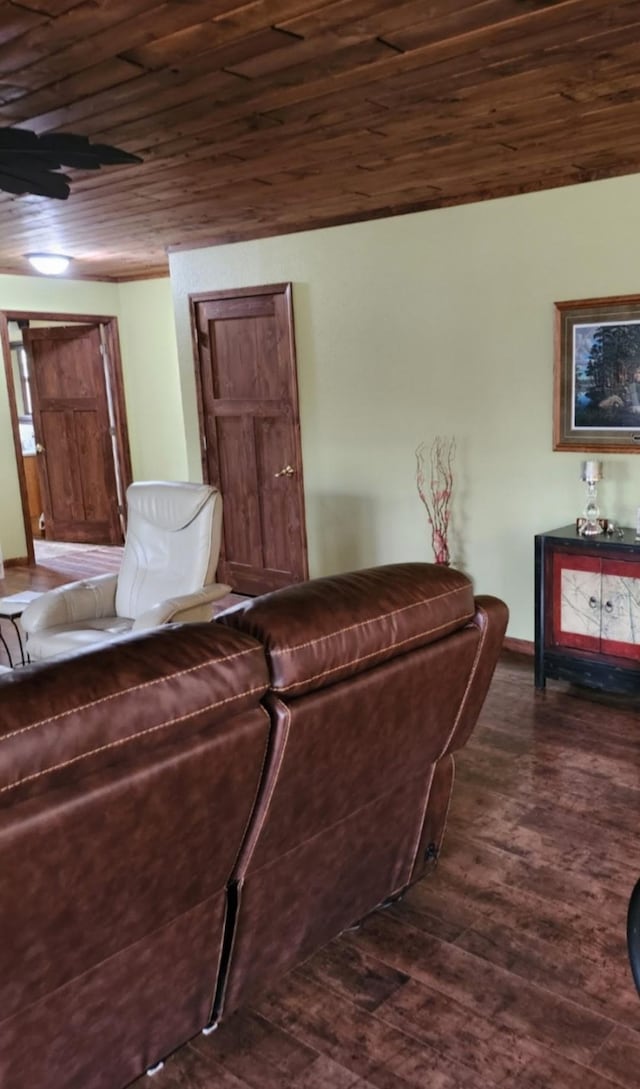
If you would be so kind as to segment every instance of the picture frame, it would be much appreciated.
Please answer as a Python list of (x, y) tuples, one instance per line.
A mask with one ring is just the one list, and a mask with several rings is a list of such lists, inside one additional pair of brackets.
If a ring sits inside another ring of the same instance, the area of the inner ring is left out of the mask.
[(555, 302), (553, 450), (580, 451), (640, 452), (640, 295), (611, 297)]

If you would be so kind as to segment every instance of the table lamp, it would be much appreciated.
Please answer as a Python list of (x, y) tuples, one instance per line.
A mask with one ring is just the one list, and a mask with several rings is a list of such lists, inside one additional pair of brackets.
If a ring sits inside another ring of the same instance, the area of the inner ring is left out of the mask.
[(587, 484), (587, 498), (584, 510), (585, 522), (580, 531), (582, 535), (589, 536), (599, 534), (603, 532), (599, 519), (600, 512), (597, 502), (597, 484), (603, 477), (602, 462), (593, 460), (582, 461), (581, 474), (581, 480)]

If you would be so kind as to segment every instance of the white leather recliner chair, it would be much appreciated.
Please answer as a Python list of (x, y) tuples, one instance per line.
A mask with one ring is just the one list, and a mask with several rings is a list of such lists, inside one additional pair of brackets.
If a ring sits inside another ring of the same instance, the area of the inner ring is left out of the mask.
[(193, 622), (211, 619), (213, 602), (228, 593), (232, 587), (214, 582), (221, 541), (222, 501), (219, 491), (209, 485), (156, 481), (133, 483), (127, 490), (128, 525), (121, 568), (117, 574), (107, 574), (67, 584), (45, 593), (27, 606), (20, 621), (27, 641), (26, 648), (31, 660), (38, 660), (107, 642), (129, 631), (139, 631), (172, 622)]

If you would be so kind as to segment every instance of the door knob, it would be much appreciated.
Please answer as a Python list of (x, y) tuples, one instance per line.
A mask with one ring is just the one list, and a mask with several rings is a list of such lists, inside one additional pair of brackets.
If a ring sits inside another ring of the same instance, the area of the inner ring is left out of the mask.
[(39, 443), (36, 443), (36, 452), (40, 454), (45, 452), (45, 447)]
[(274, 474), (276, 478), (284, 476), (290, 477), (295, 474), (295, 469), (290, 465), (286, 465), (284, 468)]

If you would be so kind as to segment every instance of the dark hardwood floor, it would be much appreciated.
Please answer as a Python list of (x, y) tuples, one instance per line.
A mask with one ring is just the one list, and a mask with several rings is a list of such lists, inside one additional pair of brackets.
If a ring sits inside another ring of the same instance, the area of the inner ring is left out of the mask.
[(0, 596), (6, 596), (26, 589), (37, 590), (46, 590), (73, 580), (117, 570), (121, 562), (123, 548), (115, 547), (52, 543), (43, 541), (34, 542), (36, 553), (36, 564), (32, 566), (21, 564), (5, 565), (4, 578), (0, 579)]
[[(437, 870), (391, 908), (368, 917), (360, 929), (346, 933), (278, 983), (250, 1009), (235, 1014), (209, 1037), (200, 1036), (179, 1050), (151, 1082), (153, 1089), (502, 1089), (637, 1089), (640, 1085), (640, 1007), (627, 964), (625, 936), (627, 901), (640, 869), (640, 718), (636, 703), (590, 696), (553, 682), (543, 694), (533, 691), (531, 658), (504, 653), (475, 734), (457, 761), (458, 772), (443, 852)], [(149, 1078), (140, 1078), (135, 1089), (150, 1089)]]
[[(504, 653), (476, 732), (457, 760), (457, 776), (442, 856), (437, 869), (391, 908), (372, 914), (360, 928), (343, 934), (208, 1037), (199, 1036), (169, 1058), (160, 1074), (136, 1080), (135, 1089), (484, 1089), (640, 1089), (640, 1006), (627, 963), (625, 935), (627, 901), (640, 870), (640, 719), (638, 702), (592, 695), (552, 681), (544, 693), (534, 692), (530, 657)], [(28, 575), (10, 568), (0, 593), (14, 592)], [(65, 579), (62, 572), (30, 570), (37, 580)]]
[[(86, 577), (117, 571), (121, 562), (123, 548), (79, 545), (65, 545), (40, 541), (35, 541), (36, 565), (5, 565), (4, 578), (0, 579), (0, 597), (10, 596), (24, 591), (45, 591), (60, 585)], [(6, 620), (0, 620), (0, 633), (7, 644), (13, 663), (20, 661), (20, 652), (15, 631), (11, 623)], [(5, 648), (0, 642), (0, 665), (7, 666), (8, 656)]]

